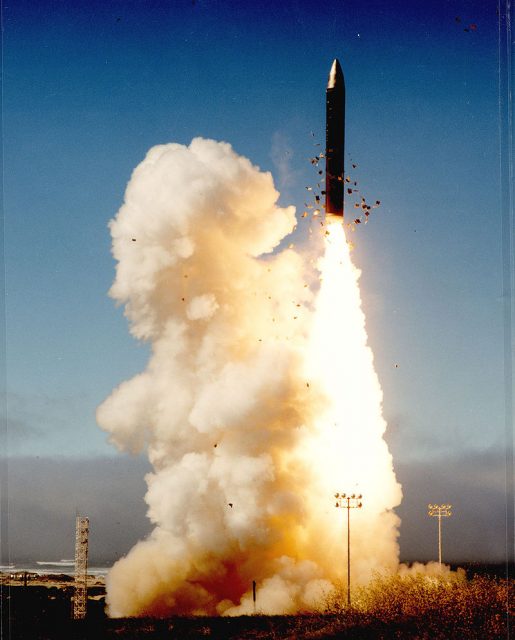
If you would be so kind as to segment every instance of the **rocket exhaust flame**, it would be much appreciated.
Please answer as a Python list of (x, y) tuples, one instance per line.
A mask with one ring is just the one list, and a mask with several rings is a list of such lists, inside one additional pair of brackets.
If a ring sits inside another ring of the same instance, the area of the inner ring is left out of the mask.
[(318, 266), (321, 282), (316, 298), (306, 283), (314, 277), (306, 257), (291, 249), (270, 253), (295, 226), (294, 208), (279, 208), (272, 180), (226, 144), (196, 138), (188, 148), (175, 143), (152, 148), (131, 177), (123, 206), (110, 224), (117, 269), (110, 295), (124, 306), (134, 336), (152, 343), (152, 355), (145, 371), (119, 386), (98, 409), (98, 421), (118, 448), (135, 452), (146, 449), (154, 471), (146, 477), (148, 513), (154, 532), (114, 565), (107, 579), (107, 601), (111, 616), (254, 613), (253, 580), (256, 584), (257, 612), (290, 613), (314, 609), (335, 582), (345, 577), (345, 530), (341, 510), (334, 508), (333, 496), (336, 489), (365, 494), (366, 502), (353, 519), (352, 582), (367, 582), (374, 570), (398, 566), (397, 518), (390, 509), (400, 503), (401, 493), (383, 437), (382, 396), (367, 338), (360, 301), (357, 270), (353, 267), (341, 222), (329, 223), (324, 252)]

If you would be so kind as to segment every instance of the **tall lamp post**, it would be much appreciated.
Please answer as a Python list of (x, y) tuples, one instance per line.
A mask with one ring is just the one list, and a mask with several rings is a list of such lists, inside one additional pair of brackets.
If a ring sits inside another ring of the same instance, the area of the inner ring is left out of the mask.
[(449, 517), (453, 514), (451, 510), (452, 506), (451, 504), (443, 504), (439, 505), (435, 504), (428, 504), (428, 516), (438, 518), (438, 547), (439, 563), (441, 568), (442, 562), (442, 554), (441, 531), (441, 517)]
[(345, 493), (335, 493), (336, 502), (335, 507), (347, 509), (347, 603), (350, 607), (351, 602), (350, 587), (350, 510), (354, 508), (361, 508), (362, 504), (361, 500), (363, 496), (361, 494), (357, 495), (356, 494), (348, 495)]

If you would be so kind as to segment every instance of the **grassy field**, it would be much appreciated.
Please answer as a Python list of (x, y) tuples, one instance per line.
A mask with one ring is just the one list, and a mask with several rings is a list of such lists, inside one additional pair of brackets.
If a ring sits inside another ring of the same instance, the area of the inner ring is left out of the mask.
[[(346, 606), (346, 595), (343, 590), (321, 603), (320, 612), (293, 616), (245, 616), (233, 618), (175, 617), (164, 619), (135, 618), (131, 619), (109, 619), (104, 615), (101, 593), (90, 593), (95, 599), (89, 601), (87, 619), (79, 622), (70, 620), (72, 589), (40, 586), (10, 587), (2, 592), (2, 640), (81, 640), (166, 638), (172, 640), (207, 638), (223, 640), (256, 640), (273, 639), (304, 640), (343, 638), (360, 640), (396, 638), (482, 640), (505, 639), (515, 634), (513, 623), (513, 609), (508, 612), (508, 603), (513, 607), (514, 583), (499, 578), (476, 576), (468, 580), (454, 574), (449, 577), (427, 577), (416, 575), (379, 577), (367, 587), (354, 593), (352, 607)], [(512, 631), (508, 637), (508, 622)]]

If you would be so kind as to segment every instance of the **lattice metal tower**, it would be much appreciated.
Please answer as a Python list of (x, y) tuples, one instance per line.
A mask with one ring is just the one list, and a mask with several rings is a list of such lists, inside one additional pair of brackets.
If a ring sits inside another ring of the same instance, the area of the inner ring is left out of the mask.
[(87, 573), (88, 551), (89, 518), (82, 516), (76, 516), (76, 523), (75, 565), (75, 587), (73, 605), (73, 619), (82, 619), (86, 617), (87, 594)]

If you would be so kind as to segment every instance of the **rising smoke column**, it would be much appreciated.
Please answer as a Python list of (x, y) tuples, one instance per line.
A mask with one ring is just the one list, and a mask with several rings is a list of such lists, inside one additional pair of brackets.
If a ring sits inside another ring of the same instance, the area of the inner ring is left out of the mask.
[(390, 511), (401, 499), (383, 436), (385, 424), (381, 414), (381, 392), (366, 339), (356, 272), (352, 267), (341, 226), (330, 226), (325, 255), (319, 266), (322, 282), (315, 300), (309, 282), (314, 277), (307, 258), (290, 249), (272, 252), (295, 225), (294, 208), (279, 208), (272, 178), (236, 154), (228, 144), (195, 138), (189, 147), (173, 144), (154, 147), (135, 170), (127, 188), (124, 204), (110, 225), (117, 271), (110, 295), (124, 307), (134, 337), (151, 342), (152, 352), (146, 371), (119, 386), (98, 409), (97, 419), (118, 448), (136, 453), (146, 450), (154, 471), (146, 477), (148, 513), (154, 532), (114, 565), (107, 579), (107, 602), (112, 616), (183, 613), (234, 614), (252, 612), (251, 583), (258, 581), (258, 609), (272, 614), (312, 609), (334, 582), (343, 577), (344, 557), (343, 514), (332, 505), (333, 492), (356, 488), (365, 495), (365, 509), (354, 518), (353, 569), (356, 580), (367, 581), (373, 569), (397, 566), (397, 519)]

